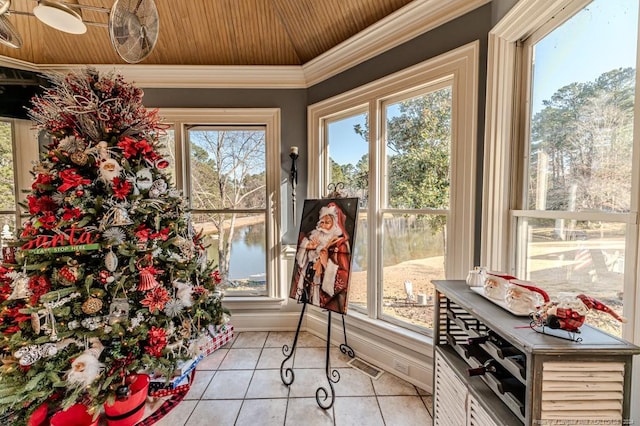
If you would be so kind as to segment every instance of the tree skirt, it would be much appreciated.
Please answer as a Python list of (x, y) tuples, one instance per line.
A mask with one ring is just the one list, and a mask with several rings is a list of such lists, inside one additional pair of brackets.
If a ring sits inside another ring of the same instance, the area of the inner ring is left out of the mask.
[[(150, 426), (157, 422), (173, 409), (184, 399), (190, 388), (190, 386), (181, 386), (179, 390), (174, 394), (163, 397), (157, 397), (152, 399), (149, 396), (145, 410), (145, 417), (135, 426)], [(192, 384), (195, 378), (195, 368), (191, 373), (189, 383)]]

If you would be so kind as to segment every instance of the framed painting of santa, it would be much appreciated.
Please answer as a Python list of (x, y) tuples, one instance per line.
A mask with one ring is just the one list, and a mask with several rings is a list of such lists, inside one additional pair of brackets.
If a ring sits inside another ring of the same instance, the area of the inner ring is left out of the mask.
[(304, 203), (295, 259), (295, 263), (290, 290), (290, 297), (302, 303), (307, 303), (342, 314), (346, 314), (348, 300), (349, 280), (351, 271), (353, 243), (355, 236), (359, 202), (358, 198), (335, 198), (331, 199), (307, 199)]

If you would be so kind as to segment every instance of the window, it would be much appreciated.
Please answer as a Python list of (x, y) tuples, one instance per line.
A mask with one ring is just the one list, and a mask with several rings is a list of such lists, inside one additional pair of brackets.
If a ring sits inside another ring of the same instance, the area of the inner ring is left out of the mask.
[(13, 143), (13, 131), (12, 122), (0, 119), (0, 241), (5, 239), (12, 238), (16, 228), (17, 209), (16, 198)]
[(280, 199), (277, 195), (280, 167), (276, 162), (279, 157), (279, 110), (163, 110), (162, 113), (170, 127), (164, 137), (170, 159), (174, 162), (176, 181), (189, 201), (195, 230), (203, 234), (209, 257), (215, 261), (220, 271), (226, 296), (281, 296), (278, 273), (277, 258), (273, 253), (279, 253), (277, 209), (272, 200)]
[(349, 295), (349, 309), (372, 319), (430, 335), (433, 324), (433, 299), (431, 279), (464, 278), (473, 262), (473, 219), (475, 163), (475, 96), (477, 89), (475, 78), (477, 44), (471, 44), (360, 88), (311, 106), (309, 110), (309, 126), (312, 132), (308, 177), (319, 177), (310, 184), (309, 197), (325, 197), (335, 189), (345, 196), (360, 198), (360, 214), (353, 251), (353, 264)]
[[(510, 210), (514, 232), (508, 244), (513, 255), (507, 263), (510, 271), (520, 278), (531, 280), (556, 299), (564, 294), (575, 295), (583, 293), (599, 299), (619, 313), (623, 314), (625, 294), (633, 294), (634, 261), (626, 258), (637, 244), (637, 201), (631, 195), (638, 192), (638, 187), (633, 135), (636, 50), (636, 37), (629, 35), (638, 33), (638, 2), (596, 0), (582, 7), (572, 4), (556, 13), (556, 18), (529, 30), (526, 37), (521, 37), (518, 57), (523, 69), (520, 90), (513, 93), (523, 93), (516, 117), (524, 117), (517, 126), (520, 145), (513, 155), (512, 169), (518, 178), (513, 186)], [(588, 322), (614, 334), (622, 335), (622, 325), (608, 314), (591, 313)]]
[(218, 127), (194, 126), (186, 128), (186, 141), (189, 147), (189, 196), (196, 229), (213, 240), (210, 250), (215, 259), (228, 290), (242, 290), (264, 295), (266, 289), (266, 244), (265, 235), (266, 213), (266, 161), (265, 132), (263, 127)]
[(369, 161), (369, 144), (365, 131), (369, 117), (365, 110), (348, 111), (343, 117), (339, 115), (325, 120), (326, 132), (326, 143), (329, 154), (329, 161), (327, 173), (327, 183), (346, 196), (360, 198), (359, 215), (356, 228), (356, 239), (353, 244), (352, 265), (350, 280), (349, 308), (362, 312), (366, 312), (367, 305), (368, 257), (367, 242), (368, 215)]

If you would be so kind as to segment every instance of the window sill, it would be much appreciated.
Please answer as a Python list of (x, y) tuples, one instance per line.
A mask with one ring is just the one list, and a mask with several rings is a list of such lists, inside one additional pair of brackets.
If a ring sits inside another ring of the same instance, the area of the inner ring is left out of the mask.
[(222, 302), (224, 307), (231, 311), (244, 310), (280, 310), (285, 300), (281, 298), (275, 298), (264, 296), (225, 296)]

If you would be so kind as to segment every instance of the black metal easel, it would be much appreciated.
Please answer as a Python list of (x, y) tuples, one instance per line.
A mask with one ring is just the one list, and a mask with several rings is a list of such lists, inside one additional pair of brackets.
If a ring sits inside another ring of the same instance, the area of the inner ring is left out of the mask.
[[(324, 387), (319, 387), (316, 391), (316, 400), (319, 406), (325, 410), (331, 408), (335, 400), (335, 395), (334, 384), (339, 382), (340, 378), (339, 372), (335, 369), (331, 369), (330, 362), (331, 330), (331, 318), (332, 311), (328, 310), (326, 347), (325, 370), (325, 374), (329, 384), (330, 392)], [(303, 305), (291, 349), (287, 344), (283, 345), (282, 351), (285, 358), (281, 364), (280, 371), (281, 378), (283, 383), (288, 386), (292, 384), (295, 378), (295, 374), (292, 367), (285, 367), (285, 363), (292, 357), (295, 352), (302, 322), (308, 301), (308, 293), (306, 288), (300, 296), (300, 301)], [(342, 319), (344, 336), (345, 341), (340, 346), (340, 351), (352, 358), (355, 358), (355, 353), (351, 347), (347, 344), (347, 339), (344, 315), (342, 315)]]
[[(334, 384), (339, 382), (340, 378), (339, 372), (335, 369), (331, 369), (330, 362), (331, 330), (332, 310), (327, 310), (328, 314), (327, 325), (326, 352), (325, 365), (325, 374), (330, 388), (330, 392), (324, 387), (319, 387), (316, 391), (316, 401), (320, 407), (326, 410), (332, 407), (335, 400), (335, 395)], [(293, 356), (296, 348), (300, 330), (306, 307), (309, 302), (309, 288), (303, 288), (298, 297), (298, 301), (303, 304), (291, 349), (287, 344), (283, 345), (282, 351), (285, 358), (281, 364), (280, 371), (282, 382), (287, 386), (291, 385), (295, 378), (295, 373), (291, 367), (285, 367), (285, 363)], [(344, 336), (344, 343), (340, 345), (340, 352), (352, 358), (356, 356), (352, 348), (348, 345), (344, 315), (342, 313), (342, 325)], [(342, 196), (337, 190), (345, 184), (339, 183), (329, 185), (330, 194), (329, 198), (334, 198)]]

